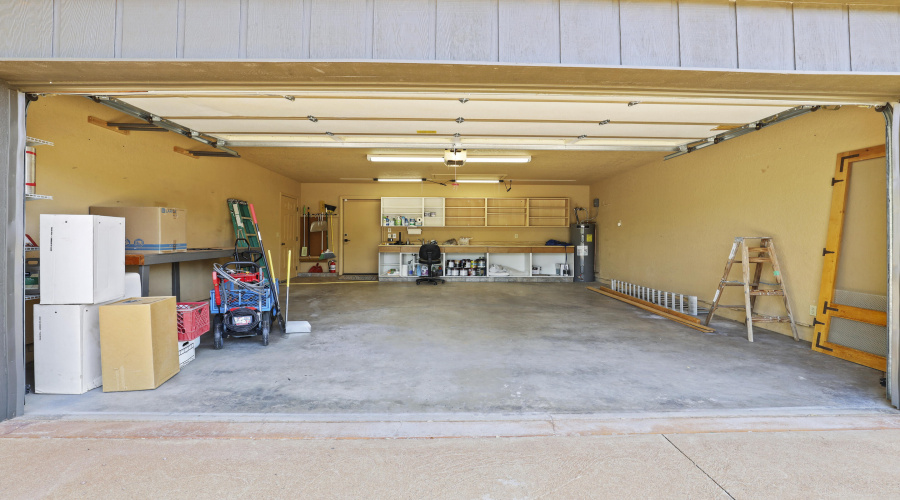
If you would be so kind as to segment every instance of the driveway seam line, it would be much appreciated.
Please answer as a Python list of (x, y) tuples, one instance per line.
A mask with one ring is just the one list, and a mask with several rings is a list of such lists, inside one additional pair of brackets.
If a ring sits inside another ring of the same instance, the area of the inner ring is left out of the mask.
[(659, 434), (686, 458), (699, 470), (707, 477), (726, 494), (730, 498), (734, 500), (734, 497), (720, 484), (713, 478), (692, 459), (683, 451), (676, 445), (664, 434)]

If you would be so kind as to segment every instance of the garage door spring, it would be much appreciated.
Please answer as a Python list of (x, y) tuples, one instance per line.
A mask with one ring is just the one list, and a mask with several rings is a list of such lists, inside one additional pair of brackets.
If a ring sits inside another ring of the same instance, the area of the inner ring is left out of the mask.
[[(259, 325), (260, 321), (260, 315), (256, 310), (244, 307), (228, 311), (225, 315), (224, 320), (227, 330), (235, 332), (243, 333), (251, 331)], [(234, 323), (235, 316), (242, 317), (250, 316), (253, 320), (248, 324), (239, 325)]]

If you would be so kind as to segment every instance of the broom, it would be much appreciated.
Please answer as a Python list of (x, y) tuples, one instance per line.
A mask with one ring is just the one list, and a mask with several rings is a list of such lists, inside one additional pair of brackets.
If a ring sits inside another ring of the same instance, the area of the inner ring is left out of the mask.
[(321, 253), (319, 257), (320, 260), (324, 260), (331, 259), (335, 258), (335, 254), (330, 250), (331, 234), (331, 214), (326, 213), (327, 222), (328, 226), (328, 230), (326, 234), (327, 242), (327, 247), (325, 252)]

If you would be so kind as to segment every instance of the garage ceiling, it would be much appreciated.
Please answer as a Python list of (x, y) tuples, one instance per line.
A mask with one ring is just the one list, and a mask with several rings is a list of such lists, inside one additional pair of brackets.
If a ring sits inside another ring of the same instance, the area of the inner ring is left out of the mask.
[[(900, 93), (900, 76), (894, 74), (749, 71), (511, 64), (417, 63), (354, 61), (150, 61), (104, 60), (4, 60), (0, 62), (0, 78), (23, 92), (115, 96), (198, 127), (196, 131), (249, 142), (232, 142), (244, 158), (303, 182), (334, 182), (375, 177), (448, 174), (440, 164), (375, 164), (364, 161), (367, 154), (398, 152), (441, 154), (457, 131), (468, 154), (531, 154), (531, 164), (466, 164), (457, 174), (590, 183), (620, 170), (655, 161), (666, 155), (672, 143), (713, 132), (711, 128), (747, 123), (772, 111), (800, 105), (873, 105), (896, 101)], [(268, 147), (287, 142), (307, 147)]]
[[(160, 92), (112, 96), (114, 100), (194, 131), (240, 153), (244, 158), (303, 182), (361, 182), (376, 178), (479, 179), (588, 183), (628, 168), (654, 161), (687, 145), (791, 109), (785, 102), (760, 100), (660, 98), (523, 93), (396, 92), (381, 91), (273, 93), (196, 91), (184, 93)], [(455, 170), (434, 163), (370, 163), (367, 154), (440, 155), (448, 148), (467, 149), (468, 156), (531, 155), (530, 164), (467, 164)]]

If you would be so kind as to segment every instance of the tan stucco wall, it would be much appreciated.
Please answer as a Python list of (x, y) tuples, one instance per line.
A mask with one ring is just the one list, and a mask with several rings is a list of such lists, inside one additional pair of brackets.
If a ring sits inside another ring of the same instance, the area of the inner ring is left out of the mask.
[[(884, 143), (884, 121), (881, 113), (855, 107), (832, 111), (819, 111), (673, 160), (655, 162), (591, 185), (591, 196), (600, 198), (598, 268), (600, 277), (619, 279), (650, 287), (694, 295), (705, 301), (711, 301), (735, 236), (774, 236), (797, 322), (812, 324), (809, 307), (816, 303), (821, 276), (822, 250), (825, 242), (831, 198), (831, 181), (837, 153)], [(781, 313), (779, 298), (768, 297), (758, 300), (758, 311)], [(725, 293), (722, 304), (741, 304), (743, 294), (735, 287)], [(742, 319), (744, 311), (720, 311), (723, 316)], [(800, 328), (801, 335), (808, 340), (811, 336), (811, 328)], [(773, 329), (788, 334), (787, 325), (774, 325)], [(869, 264), (884, 267), (880, 261)]]
[[(134, 132), (126, 136), (89, 124), (86, 119), (90, 115), (106, 120), (133, 121), (110, 109), (81, 97), (44, 97), (29, 106), (27, 131), (29, 135), (53, 142), (55, 147), (38, 146), (37, 193), (54, 196), (53, 200), (28, 202), (26, 232), (36, 239), (39, 234), (39, 213), (87, 214), (89, 206), (167, 206), (187, 209), (187, 242), (189, 247), (220, 247), (233, 245), (234, 233), (225, 203), (228, 198), (238, 198), (254, 203), (263, 237), (278, 263), (280, 215), (280, 192), (299, 197), (301, 188), (299, 183), (242, 159), (206, 158), (194, 159), (172, 152), (173, 145), (189, 149), (205, 149), (203, 145), (172, 133)], [(201, 300), (209, 294), (212, 261), (181, 263), (182, 300)], [(164, 264), (151, 267), (151, 295), (167, 295), (171, 293), (170, 266)]]

